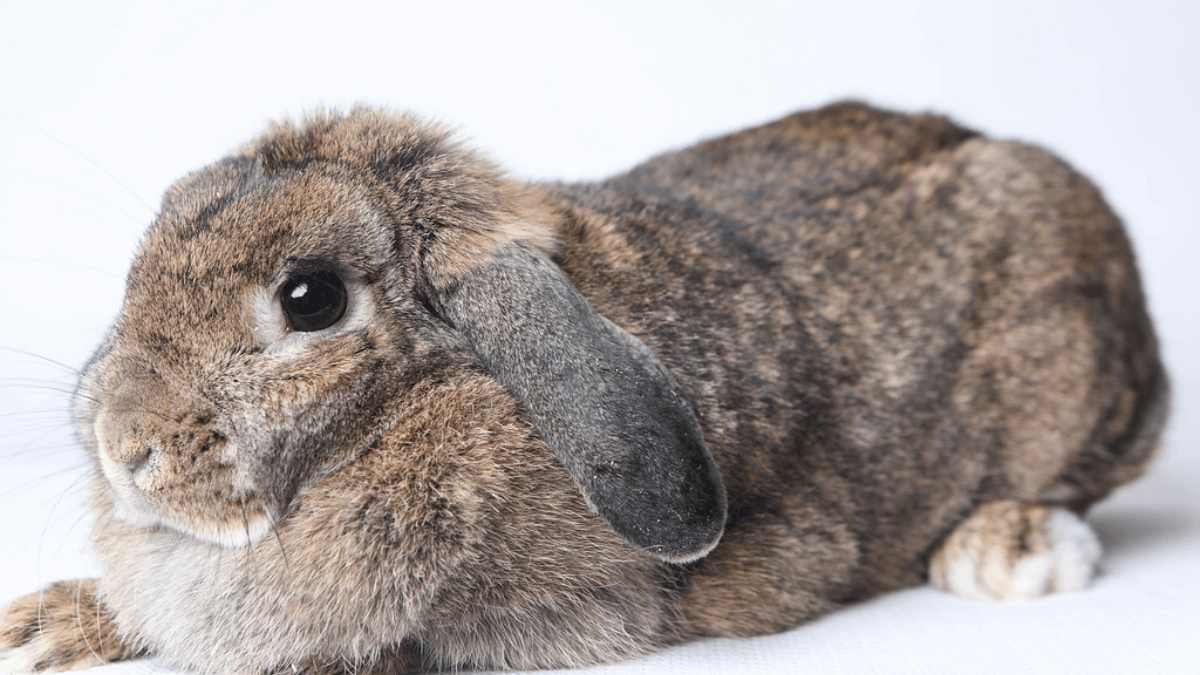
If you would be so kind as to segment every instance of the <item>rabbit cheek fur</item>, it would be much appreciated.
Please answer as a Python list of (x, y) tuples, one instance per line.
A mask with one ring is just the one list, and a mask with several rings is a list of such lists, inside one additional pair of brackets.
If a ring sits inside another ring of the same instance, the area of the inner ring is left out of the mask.
[[(1167, 389), (1127, 241), (1118, 222), (1085, 179), (1037, 148), (983, 139), (936, 116), (903, 116), (843, 103), (665, 155), (601, 184), (521, 187), (413, 119), (363, 110), (276, 127), (235, 156), (185, 179), (170, 190), (131, 270), (125, 308), (80, 385), (79, 428), (95, 460), (96, 544), (106, 572), (94, 591), (126, 649), (205, 671), (398, 671), (423, 666), (544, 667), (606, 662), (705, 635), (752, 635), (785, 629), (845, 602), (923, 581), (932, 555), (938, 579), (955, 577), (988, 536), (1019, 544), (1027, 527), (1063, 519), (1046, 508), (1080, 511), (1144, 469), (1163, 422)], [(335, 271), (348, 290), (345, 318), (320, 332), (291, 332), (279, 314), (280, 286), (290, 273), (315, 267)]]

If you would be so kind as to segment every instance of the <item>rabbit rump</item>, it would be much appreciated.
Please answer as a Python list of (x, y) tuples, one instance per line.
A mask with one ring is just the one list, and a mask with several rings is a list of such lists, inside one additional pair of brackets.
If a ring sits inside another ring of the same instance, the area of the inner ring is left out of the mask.
[(181, 180), (168, 191), (130, 269), (122, 311), (80, 380), (75, 417), (93, 466), (91, 492), (102, 578), (60, 584), (11, 604), (0, 619), (0, 644), (8, 670), (60, 670), (142, 655), (203, 673), (390, 673), (428, 669), (565, 667), (615, 661), (703, 636), (749, 636), (784, 630), (840, 605), (926, 580), (971, 598), (1023, 598), (1085, 586), (1099, 550), (1078, 513), (1144, 471), (1164, 421), (1168, 387), (1123, 226), (1088, 181), (1039, 148), (987, 139), (934, 115), (904, 116), (844, 102), (659, 157), (611, 180), (587, 185), (519, 184), (433, 126), (407, 116), (359, 108), (276, 125), (238, 152)]

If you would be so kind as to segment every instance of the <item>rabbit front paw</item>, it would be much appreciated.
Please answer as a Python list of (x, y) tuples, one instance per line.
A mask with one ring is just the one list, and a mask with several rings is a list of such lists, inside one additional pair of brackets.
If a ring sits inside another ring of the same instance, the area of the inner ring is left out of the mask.
[(136, 652), (118, 639), (111, 618), (96, 595), (96, 580), (90, 579), (54, 583), (37, 593), (20, 598), (5, 608), (0, 616), (0, 674), (51, 672), (83, 669), (137, 656)]
[(1100, 555), (1100, 545), (1092, 529), (1072, 512), (1063, 508), (1016, 501), (998, 501), (981, 504), (936, 550), (930, 560), (930, 581), (935, 587), (967, 600), (980, 601), (1032, 600), (1054, 592), (1081, 591), (1090, 582)]

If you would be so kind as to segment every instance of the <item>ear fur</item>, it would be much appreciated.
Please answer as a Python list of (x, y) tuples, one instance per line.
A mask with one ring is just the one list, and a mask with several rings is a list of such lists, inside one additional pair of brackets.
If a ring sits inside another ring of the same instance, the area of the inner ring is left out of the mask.
[(627, 540), (667, 562), (682, 563), (702, 557), (715, 547), (723, 530), (727, 507), (724, 487), (690, 403), (666, 369), (642, 342), (597, 313), (556, 265), (527, 244), (511, 242), (439, 294), (435, 305), (468, 340), (490, 371), (507, 387), (531, 416), (533, 423), (581, 490), (589, 505)]

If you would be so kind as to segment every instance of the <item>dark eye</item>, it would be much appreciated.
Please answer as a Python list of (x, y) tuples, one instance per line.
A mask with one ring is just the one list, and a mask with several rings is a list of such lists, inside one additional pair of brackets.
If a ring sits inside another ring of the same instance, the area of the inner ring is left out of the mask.
[(347, 304), (347, 293), (344, 285), (337, 275), (330, 271), (316, 271), (296, 274), (282, 286), (280, 301), (289, 329), (304, 332), (317, 331), (333, 325), (341, 319), (345, 312)]

